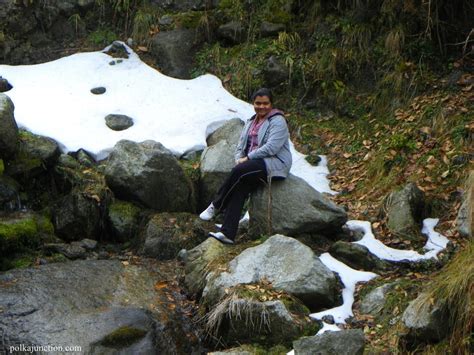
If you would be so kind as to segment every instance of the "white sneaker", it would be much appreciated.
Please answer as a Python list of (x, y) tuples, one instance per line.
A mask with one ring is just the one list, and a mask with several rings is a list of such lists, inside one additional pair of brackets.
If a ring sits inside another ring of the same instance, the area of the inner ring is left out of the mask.
[(205, 210), (199, 215), (200, 219), (207, 221), (211, 220), (214, 216), (216, 212), (216, 210), (213, 204), (214, 203), (211, 203), (206, 210)]
[(209, 232), (209, 236), (211, 236), (223, 243), (226, 244), (234, 244), (234, 241), (226, 237), (222, 232), (218, 232), (214, 233), (215, 232)]

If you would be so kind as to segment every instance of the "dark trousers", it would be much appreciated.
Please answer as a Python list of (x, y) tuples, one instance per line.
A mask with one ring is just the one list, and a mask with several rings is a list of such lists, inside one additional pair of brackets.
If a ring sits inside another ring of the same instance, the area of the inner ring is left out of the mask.
[(267, 174), (265, 164), (263, 159), (257, 159), (253, 160), (249, 160), (243, 163), (236, 165), (232, 170), (229, 176), (219, 190), (216, 198), (213, 202), (214, 206), (220, 211), (225, 210), (224, 215), (224, 220), (222, 225), (221, 232), (227, 237), (234, 240), (237, 233), (240, 216), (246, 199), (252, 191), (256, 190), (259, 186), (267, 181)]

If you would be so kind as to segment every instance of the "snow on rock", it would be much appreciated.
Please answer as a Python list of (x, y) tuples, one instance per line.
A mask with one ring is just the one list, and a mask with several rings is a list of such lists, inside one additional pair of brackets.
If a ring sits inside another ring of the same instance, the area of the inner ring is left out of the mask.
[[(18, 124), (36, 134), (51, 137), (60, 143), (63, 152), (76, 151), (81, 148), (92, 154), (98, 160), (106, 158), (116, 143), (123, 139), (139, 142), (153, 140), (161, 143), (177, 155), (204, 148), (206, 144), (206, 137), (224, 121), (236, 117), (245, 120), (255, 114), (252, 105), (234, 97), (224, 89), (220, 80), (212, 75), (204, 75), (191, 80), (183, 80), (167, 77), (144, 63), (133, 50), (122, 43), (130, 57), (116, 60), (105, 53), (110, 46), (99, 52), (80, 53), (42, 64), (16, 66), (0, 65), (0, 76), (7, 79), (14, 86), (8, 93), (15, 105), (15, 118)], [(311, 166), (291, 144), (294, 163), (291, 172), (307, 181), (311, 186), (320, 192), (334, 193), (325, 177), (328, 173), (325, 161), (317, 167)], [(134, 118), (134, 126), (121, 131), (113, 131), (106, 126), (105, 117), (110, 114), (125, 115)], [(102, 95), (94, 95), (90, 90), (99, 87), (106, 89)]]
[(364, 237), (360, 240), (354, 243), (362, 245), (368, 248), (371, 253), (382, 259), (390, 261), (407, 261), (414, 262), (433, 258), (437, 259), (437, 254), (446, 247), (449, 241), (448, 239), (435, 231), (434, 228), (438, 222), (438, 219), (428, 218), (423, 221), (423, 226), (422, 233), (427, 235), (428, 240), (424, 247), (427, 252), (428, 253), (422, 254), (412, 250), (403, 250), (391, 248), (386, 246), (380, 241), (375, 238), (372, 232), (370, 223), (365, 221), (360, 221), (352, 220), (347, 222), (347, 226), (354, 231), (361, 231), (364, 233)]

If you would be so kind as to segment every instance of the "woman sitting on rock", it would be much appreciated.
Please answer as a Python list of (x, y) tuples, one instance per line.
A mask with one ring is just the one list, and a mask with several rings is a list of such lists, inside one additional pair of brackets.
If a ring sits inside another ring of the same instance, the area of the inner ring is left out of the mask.
[(210, 232), (209, 235), (226, 244), (233, 244), (236, 236), (241, 213), (246, 199), (252, 191), (256, 190), (258, 186), (272, 179), (283, 179), (287, 177), (292, 164), (292, 159), (289, 147), (289, 133), (286, 120), (282, 112), (272, 107), (273, 100), (270, 90), (263, 88), (256, 91), (252, 96), (253, 105), (256, 113), (246, 122), (239, 139), (235, 156), (236, 163), (229, 176), (219, 190), (216, 197), (206, 210), (199, 215), (202, 220), (209, 220), (219, 212), (224, 211), (224, 221), (219, 232)]

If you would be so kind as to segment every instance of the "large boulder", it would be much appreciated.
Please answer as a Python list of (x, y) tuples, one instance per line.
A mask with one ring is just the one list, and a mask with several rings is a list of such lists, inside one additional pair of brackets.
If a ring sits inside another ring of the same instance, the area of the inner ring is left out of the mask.
[(16, 152), (18, 147), (18, 127), (14, 118), (14, 105), (10, 98), (6, 95), (0, 93), (0, 158), (9, 158), (13, 156)]
[(117, 197), (125, 200), (132, 199), (158, 211), (193, 211), (192, 190), (191, 184), (177, 160), (170, 151), (161, 144), (153, 141), (146, 141), (138, 143), (121, 139), (115, 146), (108, 159), (105, 170), (106, 181)]
[(363, 355), (365, 344), (365, 338), (362, 330), (352, 329), (333, 332), (334, 331), (327, 331), (322, 334), (309, 337), (304, 337), (293, 342), (293, 344), (295, 355), (305, 355), (309, 354), (328, 355), (338, 354), (339, 355)]
[(391, 193), (387, 198), (385, 202), (385, 208), (387, 212), (387, 226), (392, 234), (413, 240), (420, 234), (421, 226), (421, 222), (424, 206), (424, 193), (413, 183), (409, 183), (400, 190)]
[(265, 81), (266, 86), (273, 88), (283, 83), (289, 79), (289, 71), (287, 67), (277, 58), (275, 56), (271, 56), (267, 61), (263, 73)]
[(402, 316), (402, 321), (407, 330), (403, 337), (404, 341), (410, 346), (416, 346), (416, 344), (428, 342), (436, 342), (442, 340), (448, 333), (448, 328), (447, 326), (449, 318), (448, 310), (436, 301), (432, 302), (427, 294), (423, 293), (409, 304)]
[(240, 135), (244, 126), (244, 122), (239, 118), (235, 118), (228, 120), (218, 128), (209, 135), (206, 140), (208, 147), (218, 143), (219, 141), (224, 140), (228, 142), (234, 149), (236, 149)]
[(0, 210), (7, 211), (19, 210), (21, 207), (21, 203), (19, 193), (20, 186), (16, 181), (7, 176), (0, 175)]
[(167, 276), (149, 264), (150, 271), (139, 266), (125, 265), (118, 261), (93, 261), (89, 260), (44, 265), (37, 268), (10, 271), (0, 275), (0, 322), (2, 330), (2, 341), (0, 345), (0, 352), (8, 352), (9, 347), (20, 344), (67, 346), (75, 345), (82, 348), (80, 353), (95, 354), (142, 354), (161, 353), (166, 354), (189, 353), (199, 353), (196, 334), (190, 325), (191, 321), (180, 311), (179, 302), (171, 303), (166, 288), (155, 288), (156, 284), (165, 282)]
[(334, 275), (319, 259), (310, 248), (295, 239), (275, 234), (262, 244), (245, 250), (228, 264), (228, 270), (214, 277), (210, 277), (203, 292), (203, 297), (208, 304), (216, 304), (224, 294), (225, 289), (241, 284), (251, 284), (268, 280), (274, 289), (284, 291), (295, 296), (315, 311), (333, 305), (336, 300), (336, 279)]
[[(347, 220), (347, 215), (343, 208), (336, 205), (314, 189), (302, 179), (291, 174), (287, 179), (280, 181), (275, 181), (271, 183), (271, 197), (272, 201), (271, 220), (271, 233), (279, 233), (291, 236), (306, 233), (336, 231), (340, 229)], [(251, 196), (249, 209), (250, 215), (249, 231), (251, 235), (256, 236), (268, 233), (268, 219), (269, 215), (268, 210), (269, 189), (266, 187), (256, 191)]]
[(202, 42), (200, 41), (196, 31), (191, 29), (177, 29), (169, 31), (160, 32), (153, 37), (151, 45), (151, 53), (160, 69), (163, 74), (180, 79), (190, 79), (194, 61), (194, 57)]
[(148, 222), (143, 232), (144, 243), (141, 249), (141, 253), (146, 256), (156, 258), (162, 260), (175, 259), (181, 249), (190, 249), (196, 246), (208, 238), (207, 234), (211, 226), (209, 223), (196, 219), (195, 215), (187, 213), (162, 213), (160, 214), (155, 214)]

